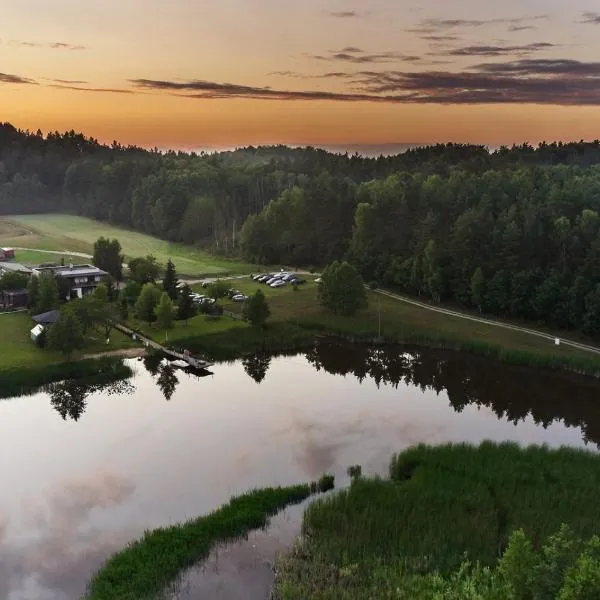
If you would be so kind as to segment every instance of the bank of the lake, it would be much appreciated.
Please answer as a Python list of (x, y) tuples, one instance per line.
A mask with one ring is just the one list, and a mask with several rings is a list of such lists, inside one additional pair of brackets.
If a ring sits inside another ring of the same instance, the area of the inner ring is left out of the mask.
[(320, 307), (317, 296), (317, 285), (310, 276), (309, 281), (295, 290), (292, 286), (274, 289), (248, 279), (232, 281), (232, 286), (248, 295), (260, 288), (266, 296), (271, 310), (271, 317), (266, 327), (253, 328), (241, 320), (241, 305), (225, 298), (222, 302), (228, 313), (221, 318), (198, 316), (185, 323), (179, 322), (168, 333), (160, 331), (153, 325), (132, 321), (133, 325), (158, 342), (184, 346), (213, 360), (234, 359), (249, 353), (298, 350), (308, 347), (317, 336), (336, 336), (349, 341), (416, 344), (428, 347), (459, 350), (500, 360), (510, 364), (569, 370), (596, 376), (600, 376), (600, 356), (563, 344), (557, 346), (551, 341), (519, 331), (494, 326), (432, 311), (373, 292), (369, 292), (369, 308), (351, 317), (334, 315)]
[[(279, 562), (275, 597), (279, 600), (313, 599), (370, 600), (390, 598), (424, 600), (433, 597), (417, 590), (431, 589), (431, 576), (435, 576), (438, 584), (446, 577), (451, 580), (465, 561), (493, 569), (505, 551), (511, 533), (520, 528), (533, 543), (533, 552), (538, 551), (545, 540), (567, 524), (576, 537), (586, 539), (600, 532), (600, 508), (595, 500), (600, 490), (600, 457), (590, 452), (564, 448), (554, 450), (537, 446), (523, 448), (511, 443), (495, 444), (484, 442), (478, 447), (466, 445), (420, 446), (409, 449), (392, 459), (388, 479), (356, 477), (350, 488), (314, 502), (305, 511), (301, 539), (293, 551)], [(568, 561), (559, 561), (552, 570), (554, 580), (564, 577)], [(577, 555), (574, 544), (569, 553), (572, 567)], [(595, 597), (600, 591), (598, 585), (584, 597)], [(535, 575), (528, 571), (531, 565), (522, 564), (525, 577)], [(579, 599), (585, 596), (559, 596)], [(527, 597), (516, 594), (510, 598)]]

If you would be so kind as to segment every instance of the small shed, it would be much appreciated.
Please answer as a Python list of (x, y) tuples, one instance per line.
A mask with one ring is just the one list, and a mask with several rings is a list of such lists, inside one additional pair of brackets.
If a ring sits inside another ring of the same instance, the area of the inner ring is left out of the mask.
[(58, 320), (60, 314), (58, 310), (53, 310), (33, 316), (32, 318), (37, 324), (42, 325), (50, 325), (55, 324)]
[(23, 289), (11, 290), (4, 292), (4, 302), (5, 308), (22, 308), (27, 306), (28, 294), (27, 289)]
[(44, 326), (40, 324), (37, 324), (32, 328), (30, 332), (32, 340), (35, 344), (42, 333), (44, 332)]

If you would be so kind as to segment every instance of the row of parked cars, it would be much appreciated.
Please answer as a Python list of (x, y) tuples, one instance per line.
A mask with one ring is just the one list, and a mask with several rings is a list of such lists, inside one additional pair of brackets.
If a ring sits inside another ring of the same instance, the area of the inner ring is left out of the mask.
[(282, 271), (282, 272), (252, 275), (253, 280), (271, 286), (269, 287), (277, 288), (282, 287), (288, 284), (297, 285), (304, 284), (306, 281), (296, 274)]

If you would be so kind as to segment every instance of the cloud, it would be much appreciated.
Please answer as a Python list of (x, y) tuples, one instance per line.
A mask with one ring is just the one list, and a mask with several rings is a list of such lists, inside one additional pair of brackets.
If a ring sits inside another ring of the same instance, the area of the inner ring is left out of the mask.
[(439, 70), (412, 72), (394, 70), (378, 71), (359, 71), (355, 73), (334, 72), (326, 74), (329, 78), (344, 80), (351, 91), (339, 92), (312, 90), (290, 90), (197, 80), (177, 81), (146, 79), (135, 79), (130, 81), (137, 89), (161, 91), (183, 97), (199, 99), (213, 99), (236, 98), (285, 101), (320, 101), (431, 104), (518, 104), (529, 103), (553, 105), (600, 105), (600, 62), (584, 62), (566, 59), (522, 59), (500, 63), (482, 63), (459, 72)]
[(600, 13), (594, 12), (584, 12), (582, 15), (582, 22), (588, 24), (600, 25)]
[(337, 51), (330, 51), (324, 55), (311, 55), (311, 58), (322, 61), (332, 61), (345, 62), (357, 64), (378, 63), (405, 62), (416, 62), (421, 60), (421, 56), (411, 55), (406, 55), (402, 53), (393, 51), (381, 52), (367, 52), (358, 48), (350, 46)]
[(104, 526), (96, 528), (92, 521), (93, 514), (113, 509), (117, 509), (135, 493), (135, 483), (117, 474), (101, 470), (84, 476), (64, 481), (62, 485), (50, 490), (42, 503), (23, 503), (23, 524), (19, 523), (19, 530), (35, 532), (35, 537), (28, 535), (4, 539), (0, 564), (0, 598), (79, 598), (92, 572), (101, 566), (108, 556), (122, 547), (141, 532), (133, 531), (106, 531)]
[(513, 25), (508, 28), (509, 33), (510, 32), (519, 32), (529, 30), (535, 30), (539, 29), (536, 26), (532, 25)]
[(548, 50), (548, 49), (557, 47), (556, 44), (541, 42), (528, 43), (530, 44), (508, 46), (486, 45), (473, 45), (444, 51), (438, 54), (449, 56), (492, 56), (521, 55)]
[(87, 50), (89, 47), (82, 45), (75, 45), (62, 42), (51, 42), (47, 46), (53, 49), (61, 49), (73, 51), (78, 51)]
[[(77, 85), (64, 84), (49, 84), (48, 87), (67, 90), (76, 91), (103, 93), (130, 94), (137, 93), (133, 90), (129, 89), (107, 88), (95, 88), (81, 87)], [(77, 81), (72, 83), (78, 83)], [(86, 83), (85, 81), (80, 83)]]
[(361, 12), (353, 10), (348, 11), (327, 11), (327, 14), (331, 17), (343, 19), (356, 18), (362, 18), (368, 16), (369, 12)]
[(424, 35), (420, 38), (429, 41), (438, 42), (442, 42), (457, 41), (460, 39), (458, 36), (450, 35)]
[(83, 45), (79, 45), (62, 42), (49, 42), (45, 43), (17, 40), (11, 40), (6, 43), (11, 46), (18, 46), (30, 48), (47, 48), (61, 50), (80, 51), (89, 49), (88, 47)]
[(529, 24), (533, 21), (545, 20), (549, 18), (547, 15), (536, 15), (531, 17), (509, 18), (479, 19), (446, 19), (434, 18), (424, 19), (416, 26), (407, 30), (414, 33), (433, 34), (439, 31), (450, 30), (457, 28), (478, 28), (490, 25), (504, 24), (512, 26), (519, 26), (523, 24)]
[(31, 79), (12, 74), (0, 73), (0, 83), (25, 84), (37, 85), (37, 82)]
[(88, 83), (87, 81), (81, 80), (56, 79), (52, 79), (44, 78), (46, 81), (50, 81), (54, 83), (66, 85), (83, 85)]

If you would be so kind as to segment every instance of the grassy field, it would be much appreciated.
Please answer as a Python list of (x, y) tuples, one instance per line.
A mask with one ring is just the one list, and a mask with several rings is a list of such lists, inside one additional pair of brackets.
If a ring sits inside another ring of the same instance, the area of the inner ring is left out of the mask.
[[(165, 264), (170, 257), (181, 275), (196, 276), (251, 272), (255, 267), (246, 263), (213, 256), (199, 249), (179, 244), (175, 244), (140, 233), (123, 229), (104, 223), (81, 217), (61, 214), (45, 214), (43, 215), (25, 215), (7, 216), (0, 218), (0, 246), (14, 246), (33, 249), (73, 252), (92, 253), (94, 242), (101, 236), (119, 239), (127, 258), (153, 254), (161, 264)], [(17, 261), (21, 259), (17, 251)]]
[(466, 559), (493, 567), (504, 551), (511, 532), (521, 527), (537, 549), (546, 537), (557, 532), (564, 522), (579, 536), (587, 537), (600, 532), (600, 508), (595, 500), (600, 488), (600, 457), (596, 454), (569, 449), (552, 450), (542, 447), (521, 448), (509, 443), (497, 445), (485, 441), (479, 448), (463, 445), (433, 447), (421, 446), (409, 449), (392, 460), (389, 480), (356, 478), (349, 489), (318, 500), (306, 509), (303, 524), (303, 539), (292, 553), (280, 562), (276, 598), (283, 600), (310, 598), (316, 600), (366, 600), (410, 597), (400, 593), (401, 580), (396, 574), (451, 573)]
[[(431, 311), (374, 293), (369, 292), (369, 308), (352, 317), (344, 317), (333, 315), (320, 307), (317, 297), (317, 286), (313, 281), (313, 277), (308, 277), (309, 281), (295, 292), (291, 286), (274, 289), (246, 278), (231, 281), (231, 286), (249, 295), (260, 288), (267, 298), (271, 311), (270, 323), (276, 327), (286, 324), (289, 336), (298, 327), (306, 332), (337, 335), (366, 340), (377, 338), (381, 322), (381, 337), (390, 342), (402, 342), (461, 349), (501, 359), (514, 364), (527, 364), (550, 367), (566, 367), (590, 373), (600, 372), (600, 358), (589, 353), (563, 345), (556, 346), (550, 341), (520, 332), (466, 320)], [(241, 314), (242, 305), (226, 299), (222, 303), (227, 310)], [(219, 344), (218, 336), (214, 336), (213, 343)], [(202, 290), (201, 286), (195, 286), (198, 291)]]
[(176, 525), (147, 532), (144, 536), (110, 558), (89, 584), (87, 596), (88, 600), (136, 600), (155, 597), (173, 583), (181, 572), (207, 557), (211, 549), (216, 543), (241, 538), (251, 530), (265, 526), (269, 517), (289, 505), (300, 503), (318, 489), (316, 485), (305, 484), (283, 488), (268, 488), (251, 492), (233, 499), (226, 505), (211, 514)]
[[(0, 314), (0, 375), (15, 369), (28, 369), (35, 370), (36, 368), (64, 362), (64, 358), (61, 354), (45, 349), (38, 348), (31, 340), (30, 331), (34, 324), (30, 315), (26, 312)], [(80, 352), (79, 356), (111, 351), (136, 346), (132, 340), (118, 331), (112, 331), (111, 336), (111, 342), (107, 345), (104, 339), (96, 333), (92, 332), (88, 337), (85, 348)]]

